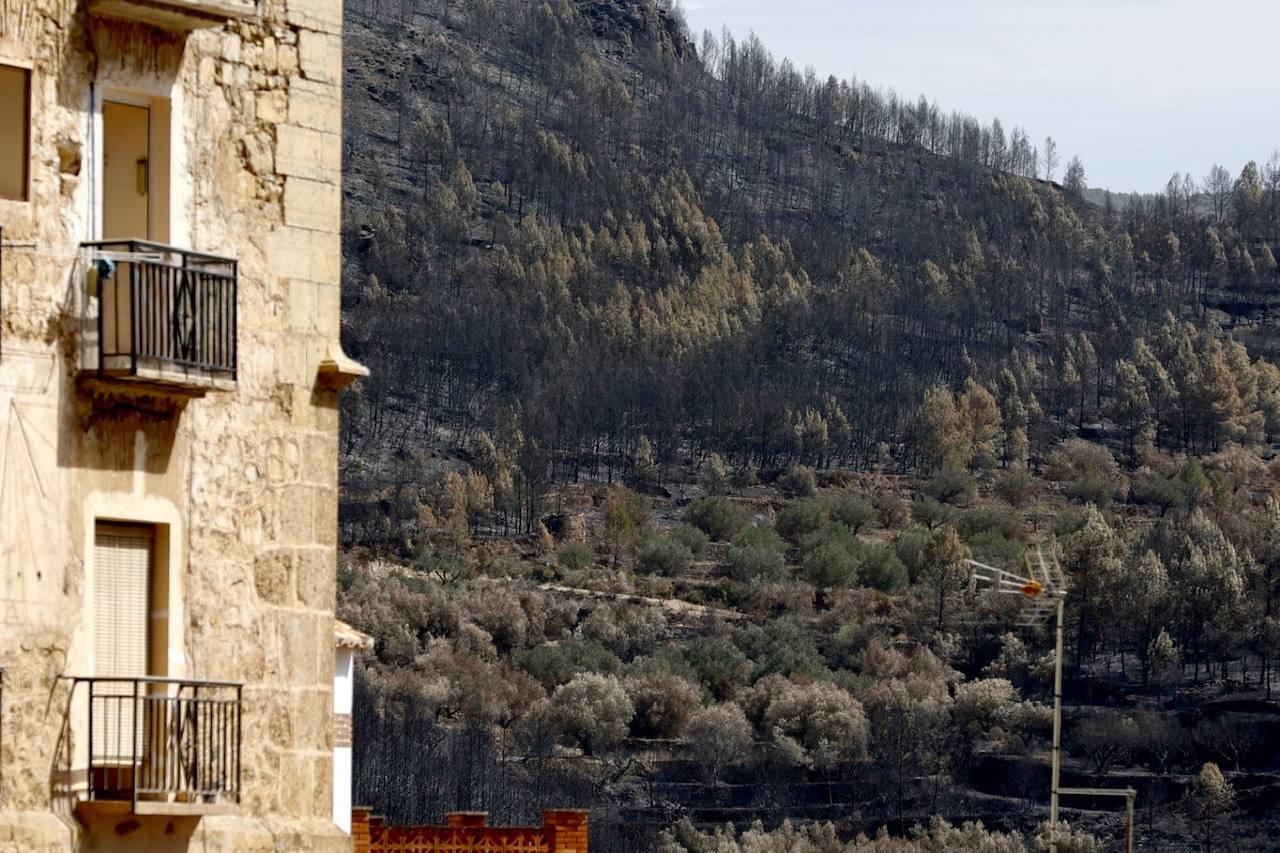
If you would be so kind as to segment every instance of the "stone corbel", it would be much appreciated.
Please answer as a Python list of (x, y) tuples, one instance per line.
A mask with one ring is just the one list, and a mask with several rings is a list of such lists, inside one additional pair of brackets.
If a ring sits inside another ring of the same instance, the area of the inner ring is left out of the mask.
[(343, 352), (340, 343), (332, 342), (324, 359), (319, 364), (317, 377), (318, 385), (329, 390), (340, 391), (356, 380), (368, 376), (370, 371), (367, 367), (352, 359)]

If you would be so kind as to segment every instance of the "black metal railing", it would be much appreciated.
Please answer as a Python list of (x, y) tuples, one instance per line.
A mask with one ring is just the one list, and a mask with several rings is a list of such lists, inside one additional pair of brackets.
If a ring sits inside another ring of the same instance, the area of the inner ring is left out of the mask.
[(76, 678), (76, 684), (87, 689), (88, 715), (88, 793), (91, 800), (132, 801), (135, 813), (140, 800), (193, 804), (239, 803), (241, 790), (241, 684), (233, 682), (198, 681), (157, 678)]
[(189, 251), (162, 244), (138, 240), (85, 242), (86, 282), (91, 302), (96, 300), (97, 317), (96, 363), (85, 365), (102, 376), (119, 375), (147, 378), (176, 368), (180, 375), (201, 374), (201, 378), (237, 378), (237, 262), (233, 259)]

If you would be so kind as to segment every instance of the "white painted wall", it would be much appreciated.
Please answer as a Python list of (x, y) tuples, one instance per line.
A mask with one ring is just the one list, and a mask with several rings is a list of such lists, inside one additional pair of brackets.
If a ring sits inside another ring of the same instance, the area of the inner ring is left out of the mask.
[[(348, 746), (335, 746), (333, 752), (333, 821), (348, 834), (351, 830), (352, 786), (351, 782), (352, 766), (352, 748)], [(338, 648), (335, 655), (334, 692), (333, 714), (351, 714), (353, 703), (354, 651), (350, 649)]]

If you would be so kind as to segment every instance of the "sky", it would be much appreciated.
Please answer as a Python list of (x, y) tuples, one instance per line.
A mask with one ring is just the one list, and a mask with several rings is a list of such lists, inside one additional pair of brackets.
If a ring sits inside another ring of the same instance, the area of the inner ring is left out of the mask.
[(1160, 192), (1174, 171), (1203, 177), (1216, 162), (1236, 176), (1248, 160), (1265, 161), (1280, 145), (1280, 0), (681, 0), (692, 33), (727, 27), (739, 40), (754, 31), (777, 58), (789, 57), (800, 70), (811, 65), (820, 76), (852, 77), (912, 98), (925, 94), (945, 111), (966, 111), (986, 123), (998, 116), (1006, 131), (1022, 126), (1041, 150), (1045, 136), (1054, 136), (1062, 163), (1077, 154), (1084, 164), (1088, 185), (1119, 191)]

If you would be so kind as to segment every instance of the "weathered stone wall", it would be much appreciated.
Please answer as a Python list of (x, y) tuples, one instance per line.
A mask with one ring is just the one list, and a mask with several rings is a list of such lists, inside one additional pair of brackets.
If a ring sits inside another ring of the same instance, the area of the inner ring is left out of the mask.
[[(32, 66), (31, 194), (29, 202), (0, 201), (4, 240), (32, 245), (3, 252), (0, 363), (0, 663), (6, 670), (0, 752), (0, 852), (78, 849), (347, 850), (351, 843), (332, 823), (331, 775), (337, 416), (336, 393), (317, 384), (318, 365), (338, 340), (341, 0), (262, 0), (260, 16), (186, 34), (92, 15), (87, 0), (0, 0), (0, 60)], [(71, 816), (65, 786), (83, 785), (83, 774), (62, 774), (79, 736), (67, 713), (70, 687), (60, 676), (91, 674), (86, 623), (86, 566), (95, 517), (173, 522), (178, 586), (172, 597), (168, 675), (244, 682), (243, 805), (240, 815), (187, 820), (117, 817), (86, 827)], [(210, 393), (177, 409), (92, 393), (76, 380), (80, 288), (73, 257), (78, 243), (93, 236), (91, 90), (106, 85), (171, 98), (175, 123), (169, 243), (239, 259), (238, 383), (235, 391)]]

